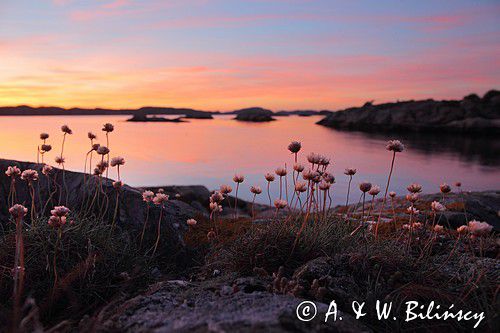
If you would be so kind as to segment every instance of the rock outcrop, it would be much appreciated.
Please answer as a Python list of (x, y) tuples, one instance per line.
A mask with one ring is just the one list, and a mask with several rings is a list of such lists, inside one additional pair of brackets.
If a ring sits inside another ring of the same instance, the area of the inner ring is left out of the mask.
[(276, 120), (272, 117), (274, 113), (270, 110), (257, 107), (251, 107), (253, 108), (248, 108), (235, 111), (233, 113), (237, 114), (235, 119), (241, 121), (260, 122), (264, 122)]
[(430, 131), (476, 133), (500, 133), (500, 91), (491, 90), (481, 98), (474, 94), (469, 95), (458, 101), (442, 101), (428, 100), (388, 103), (376, 105), (368, 101), (363, 107), (356, 107), (334, 112), (323, 119), (317, 124), (335, 128), (368, 131)]

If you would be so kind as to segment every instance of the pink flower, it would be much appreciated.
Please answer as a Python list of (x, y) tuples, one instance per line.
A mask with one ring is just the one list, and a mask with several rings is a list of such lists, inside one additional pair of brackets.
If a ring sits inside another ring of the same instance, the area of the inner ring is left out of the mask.
[(23, 171), (21, 175), (21, 179), (30, 182), (37, 181), (39, 177), (37, 171), (30, 169), (26, 169), (28, 170)]
[(268, 174), (265, 174), (265, 179), (269, 182), (271, 182), (275, 180), (275, 178), (274, 174), (270, 173), (266, 173)]
[(444, 227), (440, 225), (435, 225), (433, 229), (436, 233), (440, 233), (444, 232)]
[(210, 202), (209, 206), (210, 210), (210, 211), (215, 212), (222, 212), (222, 210), (223, 210), (221, 205), (220, 205), (216, 202)]
[(21, 218), (25, 216), (27, 214), (28, 210), (27, 208), (22, 205), (18, 204), (14, 204), (9, 210), (9, 213), (15, 218)]
[(102, 131), (108, 132), (112, 132), (114, 130), (114, 126), (110, 123), (107, 123), (103, 125)]
[(42, 174), (44, 174), (46, 176), (51, 172), (53, 168), (51, 167), (53, 166), (47, 165), (45, 164), (42, 168)]
[(331, 185), (331, 184), (325, 181), (321, 181), (319, 184), (319, 189), (323, 191), (325, 191), (329, 190), (329, 189)]
[(369, 194), (373, 196), (375, 196), (379, 194), (380, 192), (380, 187), (377, 185), (373, 185), (369, 191), (368, 190), (368, 194)]
[(45, 140), (49, 138), (49, 134), (47, 133), (41, 133), (40, 135), (40, 139), (43, 140)]
[(407, 212), (408, 214), (412, 214), (414, 215), (419, 214), (419, 210), (418, 210), (414, 207), (409, 207), (407, 208)]
[(233, 181), (237, 183), (242, 183), (244, 180), (244, 176), (241, 174), (235, 174), (233, 177)]
[(313, 164), (319, 164), (321, 162), (322, 156), (318, 154), (311, 152), (306, 157), (309, 163)]
[(63, 131), (66, 135), (67, 134), (71, 135), (73, 133), (71, 129), (67, 126), (69, 125), (64, 125), (61, 127), (62, 133)]
[(229, 185), (227, 185), (223, 184), (225, 185), (221, 185), (219, 191), (224, 195), (226, 195), (232, 192), (232, 187)]
[(124, 165), (125, 163), (125, 159), (123, 157), (119, 156), (117, 157), (113, 157), (110, 162), (111, 167), (114, 167), (120, 165)]
[(274, 202), (275, 207), (278, 209), (282, 209), (286, 207), (288, 203), (287, 202), (286, 200), (278, 199), (277, 198)]
[(250, 191), (255, 194), (261, 194), (262, 192), (262, 188), (261, 190), (260, 186), (251, 186)]
[(322, 176), (322, 177), (326, 182), (330, 184), (334, 184), (335, 182), (335, 178), (332, 174), (328, 172), (324, 172)]
[(8, 166), (6, 171), (5, 174), (9, 177), (13, 177), (13, 178), (17, 177), (21, 175), (21, 170), (16, 166)]
[(114, 181), (112, 184), (114, 188), (118, 190), (119, 188), (120, 190), (123, 185), (123, 182), (121, 181)]
[(219, 203), (223, 201), (224, 199), (224, 197), (222, 193), (218, 191), (214, 191), (214, 193), (210, 196), (209, 201), (212, 202)]
[(161, 193), (157, 193), (155, 197), (153, 199), (153, 203), (156, 205), (162, 205), (166, 203), (168, 201), (169, 197), (167, 194)]
[(345, 175), (352, 176), (356, 174), (357, 170), (358, 169), (352, 168), (346, 168), (344, 172)]
[(299, 173), (303, 171), (304, 169), (304, 165), (303, 165), (299, 163), (295, 163), (293, 167), (293, 169)]
[(47, 144), (42, 144), (41, 146), (41, 150), (43, 153), (51, 151), (52, 147), (51, 145)]
[(59, 217), (66, 216), (70, 211), (67, 207), (63, 206), (57, 206), (52, 210), (51, 211), (51, 215)]
[(458, 234), (462, 234), (460, 235), (467, 234), (469, 231), (469, 227), (465, 225), (463, 225), (457, 228), (457, 230)]
[(65, 158), (61, 156), (56, 156), (55, 161), (58, 164), (64, 164), (65, 162)]
[(187, 225), (191, 226), (195, 226), (197, 223), (198, 222), (194, 219), (189, 219), (186, 221)]
[(468, 223), (468, 226), (469, 230), (472, 234), (472, 235), (481, 237), (482, 236), (487, 236), (492, 230), (493, 228), (494, 227), (486, 222), (482, 222), (474, 220), (473, 220)]
[(304, 182), (297, 182), (295, 185), (295, 191), (300, 192), (298, 193), (302, 193), (306, 191), (307, 189), (307, 184)]
[(412, 203), (415, 203), (419, 198), (418, 194), (414, 193), (415, 194), (407, 194), (406, 196), (406, 200)]
[(99, 149), (100, 145), (101, 144), (96, 143), (94, 144), (92, 144), (92, 149), (93, 151), (97, 151)]
[(411, 193), (418, 193), (422, 192), (422, 186), (416, 183), (411, 183), (407, 188), (407, 190)]
[(110, 151), (106, 146), (102, 146), (102, 145), (98, 147), (97, 152), (97, 153), (101, 155), (105, 155), (109, 153)]
[(288, 149), (290, 152), (295, 154), (299, 152), (301, 148), (301, 143), (297, 141), (293, 141), (288, 145)]
[(371, 187), (372, 189), (372, 184), (368, 182), (363, 182), (359, 185), (359, 189), (363, 192), (365, 193), (369, 191), (370, 191)]
[(440, 185), (440, 190), (443, 194), (447, 194), (447, 193), (451, 192), (451, 188), (448, 184), (444, 183)]
[(405, 148), (403, 144), (398, 140), (391, 140), (387, 142), (386, 148), (387, 150), (397, 152), (402, 152), (404, 149)]
[(441, 212), (446, 210), (446, 207), (439, 202), (435, 201), (434, 200), (431, 204), (431, 207), (432, 211), (437, 212)]
[(148, 190), (147, 190), (142, 193), (143, 201), (148, 202), (152, 202), (154, 198), (154, 193), (152, 191)]
[(285, 168), (281, 167), (280, 167), (276, 169), (275, 172), (278, 176), (282, 177), (286, 175), (287, 174), (287, 170)]
[(56, 216), (52, 215), (54, 216), (50, 216), (48, 220), (48, 225), (51, 227), (55, 228), (59, 228), (65, 225), (67, 220), (66, 216)]
[(392, 191), (390, 193), (389, 191), (389, 196), (392, 198), (396, 197), (396, 192)]
[(90, 132), (88, 132), (88, 138), (91, 140), (93, 140), (97, 138), (97, 137), (94, 133)]

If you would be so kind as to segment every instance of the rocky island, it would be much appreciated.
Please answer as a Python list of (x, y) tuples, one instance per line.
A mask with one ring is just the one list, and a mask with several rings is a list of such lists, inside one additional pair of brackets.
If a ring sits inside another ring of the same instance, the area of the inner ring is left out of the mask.
[(240, 121), (259, 122), (266, 122), (275, 120), (273, 117), (274, 113), (270, 110), (259, 107), (252, 107), (248, 108), (234, 111), (232, 113), (237, 115), (235, 119)]
[(439, 101), (431, 100), (409, 101), (379, 104), (368, 102), (361, 107), (354, 107), (332, 113), (317, 123), (326, 126), (341, 129), (368, 131), (412, 131), (480, 133), (500, 134), (500, 91), (491, 90), (482, 97), (472, 94), (465, 97), (461, 100)]

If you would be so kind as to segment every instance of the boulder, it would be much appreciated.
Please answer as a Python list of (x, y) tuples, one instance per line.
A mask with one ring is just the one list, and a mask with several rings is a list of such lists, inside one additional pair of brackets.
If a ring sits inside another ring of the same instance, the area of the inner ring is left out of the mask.
[(237, 115), (235, 119), (238, 120), (242, 121), (259, 122), (264, 122), (276, 120), (271, 116), (273, 116), (273, 112), (271, 110), (265, 109), (258, 107), (251, 107), (253, 108), (248, 108), (235, 111), (233, 112)]

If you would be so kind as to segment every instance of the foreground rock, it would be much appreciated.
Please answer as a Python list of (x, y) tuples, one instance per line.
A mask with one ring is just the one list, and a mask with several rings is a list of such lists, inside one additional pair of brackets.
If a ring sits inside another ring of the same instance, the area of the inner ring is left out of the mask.
[(368, 332), (371, 331), (345, 313), (341, 313), (342, 321), (324, 323), (324, 315), (329, 307), (325, 304), (317, 303), (318, 314), (315, 320), (308, 322), (303, 322), (298, 319), (295, 313), (297, 305), (304, 300), (288, 295), (279, 295), (260, 290), (254, 290), (219, 284), (213, 285), (193, 284), (186, 281), (167, 281), (153, 286), (147, 293), (125, 301), (121, 300), (111, 304), (97, 316), (97, 321), (88, 320), (81, 323), (80, 329), (86, 331), (111, 332), (327, 332)]
[(238, 120), (242, 121), (259, 122), (266, 122), (276, 120), (271, 116), (273, 116), (273, 112), (271, 110), (265, 109), (258, 107), (254, 107), (252, 108), (243, 109), (239, 110), (233, 112), (237, 115), (235, 119)]
[(355, 107), (332, 113), (322, 120), (318, 124), (334, 128), (373, 131), (392, 131), (396, 130), (413, 131), (471, 132), (500, 134), (500, 91), (491, 90), (481, 98), (474, 94), (465, 97), (459, 101), (435, 101), (431, 99), (427, 100), (390, 103), (375, 105), (370, 102), (361, 107)]

